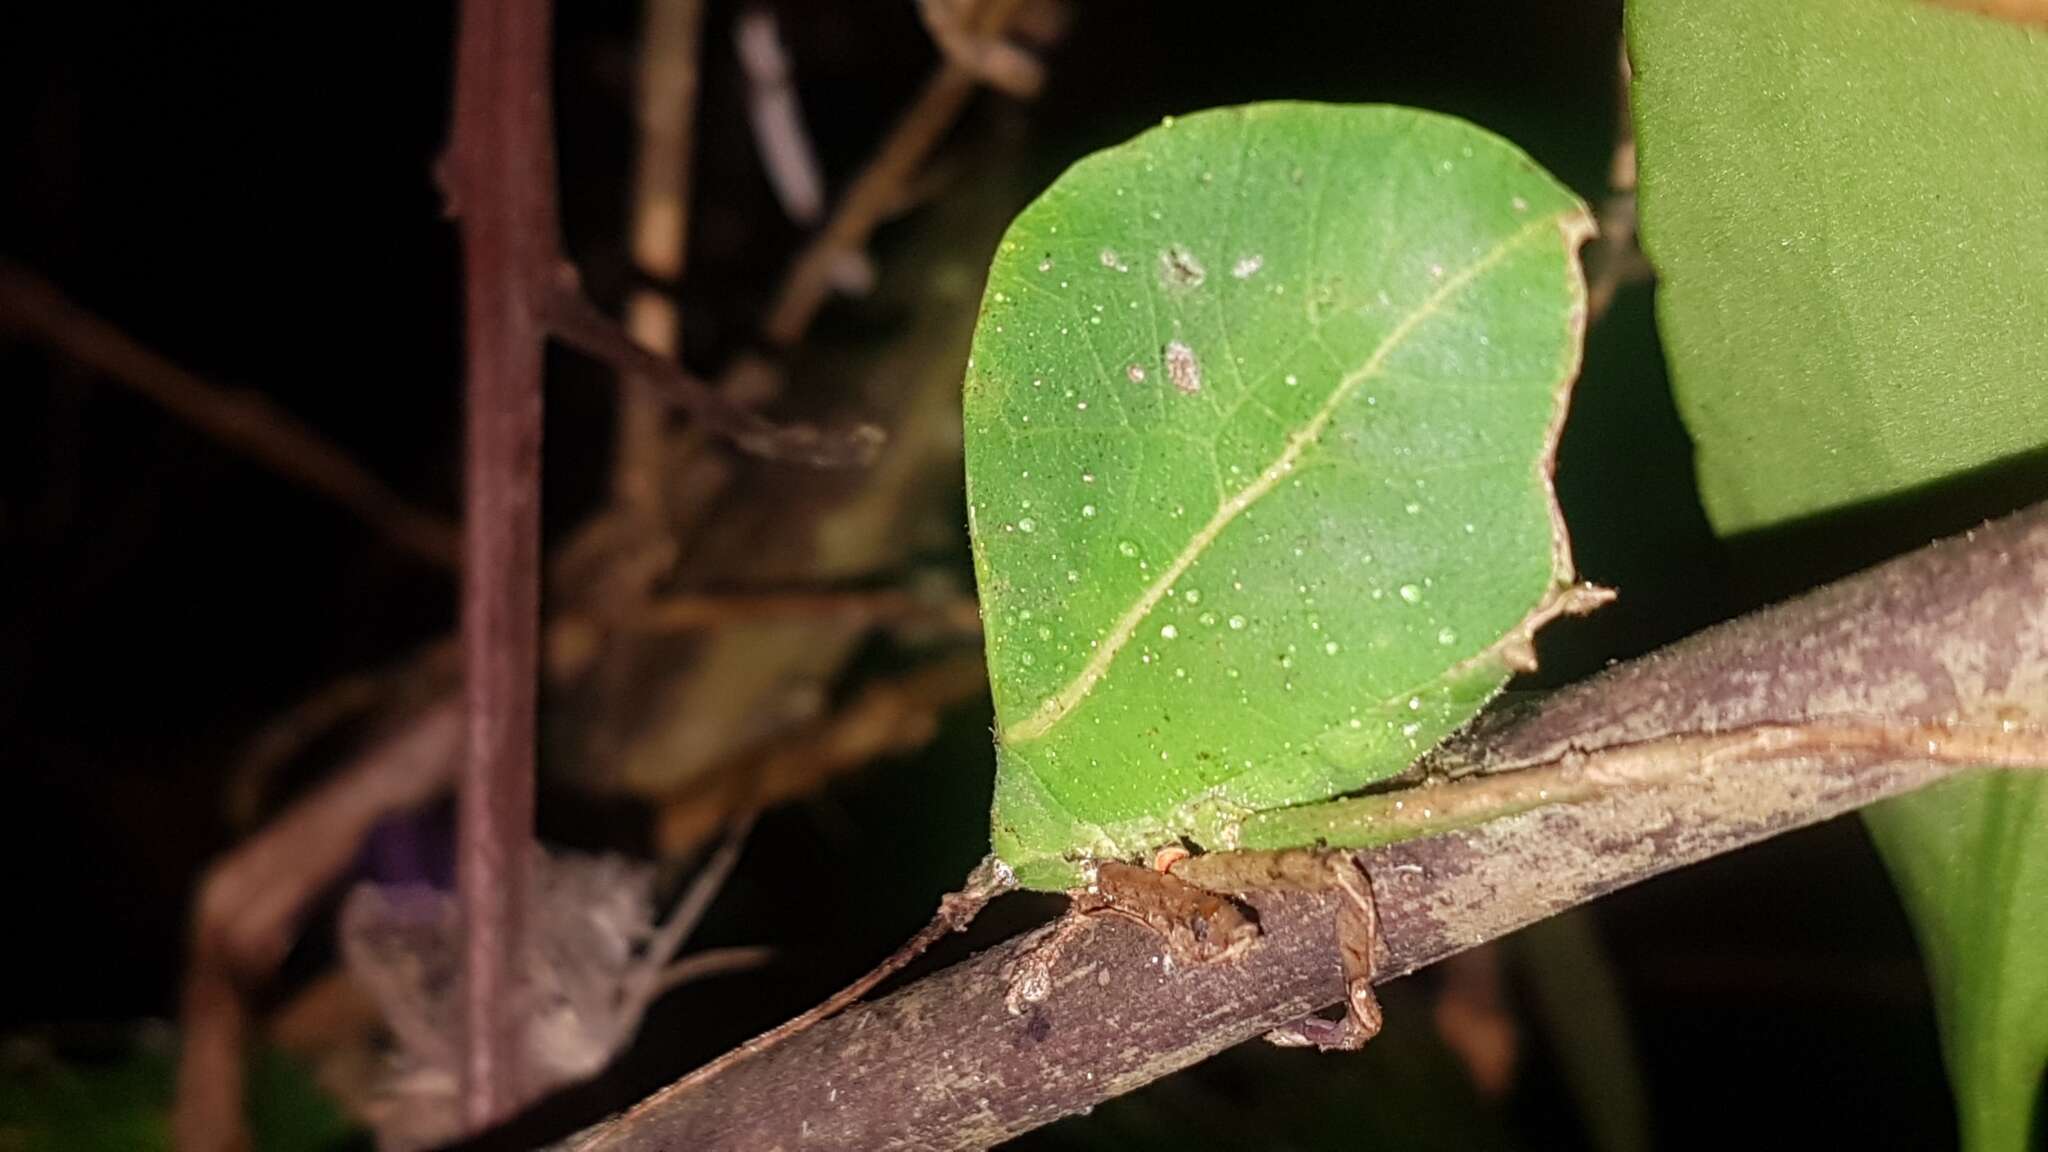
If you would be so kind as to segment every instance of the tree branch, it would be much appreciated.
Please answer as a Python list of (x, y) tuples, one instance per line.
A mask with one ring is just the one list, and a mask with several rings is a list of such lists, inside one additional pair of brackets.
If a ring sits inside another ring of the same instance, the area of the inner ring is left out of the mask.
[[(1433, 760), (1493, 784), (1507, 768), (1596, 781), (1580, 802), (1548, 805), (1462, 831), (1364, 852), (1379, 902), (1388, 980), (1629, 884), (1968, 771), (1988, 755), (2006, 764), (2048, 768), (2048, 505), (2037, 507), (1610, 670), (1477, 730)], [(1098, 1104), (1340, 999), (1333, 901), (1308, 895), (1254, 896), (1265, 938), (1239, 962), (1165, 972), (1152, 936), (1113, 917), (1090, 923), (1064, 953), (1049, 997), (1011, 1012), (1011, 971), (1029, 940), (1010, 942), (822, 1024), (705, 1082), (657, 1094), (580, 1145), (587, 1149), (814, 1147), (980, 1148)]]

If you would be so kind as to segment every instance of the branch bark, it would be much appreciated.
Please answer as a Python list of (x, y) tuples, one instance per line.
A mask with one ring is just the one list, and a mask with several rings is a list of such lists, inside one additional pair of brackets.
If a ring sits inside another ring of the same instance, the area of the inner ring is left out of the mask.
[[(1476, 730), (1435, 762), (1465, 771), (1557, 774), (1598, 783), (1581, 802), (1545, 806), (1478, 827), (1362, 853), (1380, 904), (1385, 979), (1395, 978), (1625, 885), (1972, 770), (1985, 760), (2048, 769), (2048, 506), (2037, 507), (1625, 664)], [(820, 1025), (705, 1082), (658, 1093), (578, 1146), (610, 1152), (667, 1148), (847, 1147), (980, 1148), (1093, 1106), (1339, 1000), (1342, 986), (1333, 933), (1335, 901), (1303, 894), (1255, 898), (1265, 938), (1240, 962), (1166, 972), (1152, 936), (1113, 917), (1090, 923), (1064, 952), (1050, 996), (1013, 1013), (1010, 975), (1029, 939), (1010, 942)]]

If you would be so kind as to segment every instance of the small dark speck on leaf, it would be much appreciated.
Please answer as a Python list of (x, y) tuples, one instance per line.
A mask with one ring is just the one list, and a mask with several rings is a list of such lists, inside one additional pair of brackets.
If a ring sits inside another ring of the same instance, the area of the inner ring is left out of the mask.
[(1206, 270), (1192, 252), (1177, 243), (1160, 253), (1160, 271), (1162, 282), (1171, 288), (1190, 289), (1200, 287), (1206, 279)]

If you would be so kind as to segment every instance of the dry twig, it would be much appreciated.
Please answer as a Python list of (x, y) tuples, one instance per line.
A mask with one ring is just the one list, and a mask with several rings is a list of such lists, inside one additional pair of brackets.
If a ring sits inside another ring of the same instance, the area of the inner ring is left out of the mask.
[[(645, 6), (640, 46), (630, 245), (636, 269), (653, 284), (679, 285), (687, 266), (694, 124), (699, 83), (698, 57), (705, 0), (654, 0)], [(669, 407), (647, 383), (634, 376), (621, 376), (612, 489), (614, 506), (639, 532), (662, 539), (665, 554), (674, 554), (665, 514)], [(645, 285), (631, 292), (626, 303), (626, 329), (634, 341), (680, 364), (680, 312), (670, 297)]]
[(918, 0), (918, 10), (932, 39), (949, 62), (965, 70), (989, 86), (1013, 97), (1028, 98), (1037, 95), (1044, 83), (1043, 67), (1030, 53), (1004, 39), (999, 32), (974, 27), (974, 0)]
[(986, 692), (982, 657), (975, 653), (941, 660), (896, 679), (869, 683), (839, 712), (783, 740), (765, 753), (744, 756), (742, 770), (712, 772), (701, 782), (668, 799), (661, 807), (655, 834), (657, 855), (674, 858), (688, 853), (717, 833), (743, 799), (764, 809), (815, 792), (827, 782), (881, 758), (918, 748), (929, 742), (943, 713)]
[(830, 591), (751, 594), (676, 594), (651, 601), (639, 615), (623, 623), (625, 628), (645, 632), (677, 632), (701, 630), (732, 624), (779, 618), (815, 618), (870, 627), (930, 625), (938, 631), (964, 636), (977, 635), (981, 629), (977, 603), (966, 597), (938, 599), (894, 587), (865, 592)]
[(566, 267), (553, 278), (554, 288), (541, 304), (550, 331), (561, 341), (622, 373), (645, 381), (668, 402), (689, 412), (699, 424), (747, 451), (764, 458), (800, 462), (816, 467), (852, 467), (871, 462), (883, 436), (874, 425), (860, 424), (842, 431), (825, 431), (805, 424), (779, 426), (732, 402), (669, 359), (644, 348), (588, 298)]
[(176, 365), (64, 296), (55, 286), (23, 267), (0, 261), (0, 325), (11, 325), (51, 345), (64, 355), (151, 400), (167, 412), (280, 475), (336, 501), (400, 549), (450, 570), (458, 564), (457, 531), (452, 524), (405, 501), (339, 448), (259, 394), (225, 390)]
[(822, 213), (825, 198), (823, 175), (802, 116), (788, 58), (772, 9), (756, 6), (741, 12), (734, 30), (735, 49), (747, 82), (747, 103), (756, 149), (770, 185), (788, 217), (798, 225), (813, 225)]
[[(831, 293), (834, 270), (847, 254), (862, 252), (871, 233), (902, 199), (922, 165), (964, 109), (980, 78), (970, 69), (950, 59), (938, 69), (843, 196), (830, 221), (791, 266), (763, 325), (769, 342), (784, 349), (799, 341)], [(1021, 0), (983, 0), (970, 25), (983, 36), (998, 35)]]
[(1610, 159), (1609, 192), (1598, 211), (1598, 233), (1584, 256), (1588, 274), (1587, 308), (1589, 320), (1596, 321), (1605, 315), (1622, 287), (1651, 278), (1652, 269), (1641, 250), (1637, 236), (1636, 151), (1630, 96), (1632, 70), (1624, 42), (1617, 50), (1615, 145)]

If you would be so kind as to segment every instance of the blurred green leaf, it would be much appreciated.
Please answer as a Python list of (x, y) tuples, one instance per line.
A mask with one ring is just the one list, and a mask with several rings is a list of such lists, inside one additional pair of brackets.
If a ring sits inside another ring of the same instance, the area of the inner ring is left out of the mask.
[(38, 1041), (11, 1040), (0, 1071), (0, 1147), (27, 1152), (113, 1152), (170, 1148), (169, 1108), (175, 1064), (167, 1042), (160, 1036), (106, 1060), (63, 1060)]
[[(142, 1152), (171, 1149), (169, 1116), (175, 1083), (175, 1040), (168, 1030), (145, 1026), (114, 1052), (73, 1055), (34, 1040), (13, 1040), (0, 1058), (0, 1148), (10, 1152)], [(358, 1131), (296, 1061), (273, 1049), (264, 1049), (249, 1062), (247, 1091), (250, 1129), (255, 1152), (320, 1152), (348, 1146)]]
[(1245, 814), (1327, 798), (1393, 775), (1469, 716), (1506, 681), (1511, 661), (1502, 644), (1552, 603), (1572, 572), (1554, 532), (1546, 466), (1578, 357), (1584, 295), (1575, 253), (1589, 226), (1582, 203), (1511, 144), (1451, 117), (1386, 106), (1265, 104), (1190, 115), (1077, 163), (1015, 221), (994, 261), (965, 386), (966, 453), (974, 539), (1000, 739), (993, 845), (1028, 887), (1073, 887), (1080, 857), (1132, 859), (1183, 836), (1214, 845)]
[(1582, 907), (1536, 922), (1507, 939), (1508, 955), (1517, 962), (1530, 993), (1532, 1011), (1547, 1036), (1559, 1077), (1571, 1092), (1585, 1121), (1591, 1146), (1599, 1152), (1643, 1152), (1652, 1147), (1649, 1099), (1618, 976), (1589, 909)]
[(2048, 39), (2030, 30), (1900, 0), (1641, 0), (1630, 6), (1644, 242), (1659, 271), (1659, 318), (1681, 410), (1697, 442), (1701, 495), (1718, 530), (1731, 534), (1870, 500), (2037, 448), (2048, 441), (2048, 142)]
[[(1660, 275), (1659, 317), (1680, 407), (1697, 445), (1700, 490), (1716, 529), (1727, 535), (1898, 496), (1974, 469), (2035, 458), (2048, 439), (2048, 40), (2037, 31), (1898, 0), (1634, 0), (1628, 14), (1641, 171), (1642, 239)], [(2048, 1045), (2048, 780), (1982, 776), (1888, 804), (1868, 816), (1918, 926), (1937, 992), (1966, 1145), (1981, 1150), (2025, 1148)]]
[(1920, 932), (1946, 1033), (1947, 1053), (1958, 1086), (1959, 1108), (1970, 1148), (2021, 1149), (2029, 1147), (2029, 1119), (2048, 1064), (2048, 785), (2040, 778), (1996, 773), (1944, 783), (1922, 794), (1893, 800), (1868, 812), (1868, 823)]

